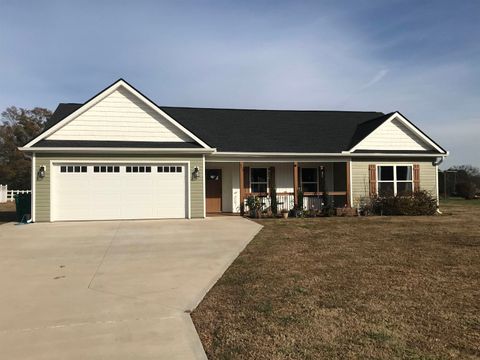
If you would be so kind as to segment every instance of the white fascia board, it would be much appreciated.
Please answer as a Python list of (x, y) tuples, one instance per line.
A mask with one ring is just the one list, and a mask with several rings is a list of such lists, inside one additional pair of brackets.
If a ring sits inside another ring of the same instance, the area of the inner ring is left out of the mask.
[(200, 154), (212, 153), (215, 152), (215, 148), (204, 149), (206, 148), (196, 149), (168, 148), (169, 149), (155, 148), (107, 148), (109, 147), (101, 148), (93, 147), (89, 148), (63, 147), (28, 147), (19, 147), (18, 149), (21, 151), (29, 151), (39, 153), (43, 152), (58, 153), (105, 153), (113, 152), (118, 153), (152, 153), (167, 154), (178, 153), (187, 154), (191, 153)]
[(402, 121), (408, 128), (422, 139), (433, 147), (438, 151), (443, 154), (447, 153), (424, 134), (415, 126), (407, 119), (400, 114), (400, 113), (397, 112), (395, 113), (398, 119)]
[(444, 150), (442, 149), (426, 136), (413, 125), (410, 121), (405, 118), (399, 113), (395, 112), (385, 121), (362, 140), (349, 150), (349, 152), (354, 152), (366, 139), (374, 134), (387, 124), (391, 122), (395, 119), (399, 120), (410, 130), (416, 135), (431, 146), (442, 154), (445, 154)]
[(173, 125), (204, 147), (206, 149), (210, 149), (212, 148), (188, 130), (182, 126), (176, 121), (162, 110), (155, 104), (127, 83), (124, 80), (120, 79), (109, 87), (93, 98), (71, 114), (63, 119), (46, 131), (26, 144), (23, 148), (29, 148), (39, 141), (47, 137), (61, 128), (105, 98), (121, 87), (123, 87), (131, 93), (140, 99), (148, 106), (163, 117)]

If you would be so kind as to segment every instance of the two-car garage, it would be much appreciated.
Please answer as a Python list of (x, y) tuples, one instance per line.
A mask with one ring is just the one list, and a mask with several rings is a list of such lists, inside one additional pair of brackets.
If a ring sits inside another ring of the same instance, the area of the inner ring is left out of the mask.
[(188, 163), (78, 163), (60, 162), (52, 164), (50, 189), (51, 193), (51, 221), (84, 220), (143, 219), (182, 218), (189, 218)]

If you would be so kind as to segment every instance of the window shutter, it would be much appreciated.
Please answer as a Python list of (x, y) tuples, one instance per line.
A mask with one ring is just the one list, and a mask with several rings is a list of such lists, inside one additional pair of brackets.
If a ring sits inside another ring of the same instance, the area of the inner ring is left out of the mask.
[(414, 164), (413, 167), (413, 191), (415, 192), (420, 190), (420, 165), (418, 164)]
[(268, 186), (271, 192), (272, 190), (275, 186), (276, 185), (275, 180), (275, 167), (270, 167), (269, 170), (269, 182)]
[(370, 196), (374, 196), (376, 193), (376, 165), (374, 164), (370, 164), (369, 167), (369, 194)]
[(244, 176), (244, 182), (243, 186), (246, 194), (247, 193), (250, 192), (250, 169), (249, 167), (245, 167), (243, 168)]

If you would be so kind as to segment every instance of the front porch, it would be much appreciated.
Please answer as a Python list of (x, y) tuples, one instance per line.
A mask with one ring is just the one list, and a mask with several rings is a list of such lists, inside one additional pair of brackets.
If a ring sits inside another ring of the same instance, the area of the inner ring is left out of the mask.
[(206, 214), (223, 213), (242, 213), (246, 208), (246, 199), (251, 195), (260, 197), (264, 205), (264, 209), (270, 207), (272, 191), (276, 191), (277, 207), (278, 211), (284, 210), (290, 210), (299, 205), (299, 194), (303, 194), (303, 208), (307, 210), (311, 209), (320, 210), (323, 204), (328, 202), (337, 207), (351, 206), (350, 186), (350, 161), (290, 161), (246, 162), (242, 161), (234, 162), (213, 162), (206, 162), (205, 169)]

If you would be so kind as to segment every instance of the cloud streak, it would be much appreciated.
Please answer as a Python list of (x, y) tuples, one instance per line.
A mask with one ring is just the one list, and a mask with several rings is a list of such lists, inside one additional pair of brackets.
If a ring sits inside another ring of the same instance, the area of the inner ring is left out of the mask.
[(379, 71), (378, 71), (372, 79), (368, 82), (362, 86), (361, 86), (360, 90), (364, 90), (372, 86), (380, 81), (386, 76), (389, 71), (388, 69), (383, 69)]

